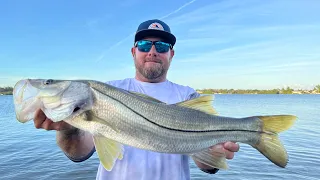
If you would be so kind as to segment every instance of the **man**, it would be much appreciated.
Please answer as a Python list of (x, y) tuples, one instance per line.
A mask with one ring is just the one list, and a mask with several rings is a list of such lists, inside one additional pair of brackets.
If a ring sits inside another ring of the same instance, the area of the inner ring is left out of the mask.
[[(166, 103), (172, 104), (200, 96), (195, 90), (189, 87), (176, 84), (167, 79), (167, 73), (174, 55), (174, 51), (173, 47), (176, 42), (176, 38), (171, 32), (169, 26), (160, 20), (155, 19), (146, 21), (140, 24), (137, 30), (134, 41), (134, 45), (131, 50), (136, 69), (135, 77), (126, 79), (106, 82), (117, 87), (146, 94)], [(125, 146), (124, 157), (122, 160), (116, 162), (111, 172), (105, 170), (100, 163), (97, 174), (97, 179), (117, 180), (134, 179), (144, 180), (155, 179), (160, 179), (181, 180), (190, 179), (189, 164), (189, 156), (183, 155), (159, 153), (148, 151), (127, 146)], [(92, 138), (90, 134), (70, 126), (64, 122), (53, 123), (51, 120), (47, 119), (43, 112), (39, 110), (36, 114), (34, 120), (36, 128), (43, 128), (47, 130), (57, 130), (57, 143), (69, 159), (76, 162), (81, 162), (91, 157), (95, 150)], [(231, 142), (227, 142), (223, 144), (212, 146), (212, 151), (219, 150), (224, 150), (228, 159), (232, 159), (234, 155), (239, 149), (239, 145)], [(213, 174), (219, 171), (196, 161), (194, 162), (202, 171)]]

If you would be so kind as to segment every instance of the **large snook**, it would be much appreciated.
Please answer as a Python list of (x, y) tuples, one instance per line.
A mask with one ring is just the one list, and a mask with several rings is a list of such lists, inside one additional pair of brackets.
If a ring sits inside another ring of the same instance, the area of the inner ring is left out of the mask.
[(229, 141), (246, 143), (255, 148), (276, 165), (286, 167), (288, 160), (288, 156), (278, 137), (278, 133), (289, 129), (297, 117), (289, 115), (257, 116), (238, 118), (217, 116), (212, 106), (212, 96), (202, 96), (195, 99), (174, 104), (166, 104), (148, 96), (120, 89), (101, 82), (89, 80), (59, 80), (27, 79), (19, 81), (15, 86), (13, 94), (17, 120), (21, 122), (26, 122), (32, 119), (37, 109), (42, 109), (48, 118), (55, 122), (62, 120), (76, 127), (92, 134), (99, 158), (105, 168), (111, 170), (116, 160), (123, 157), (123, 144), (143, 149), (165, 153), (189, 154), (194, 159), (213, 167), (226, 170), (227, 166), (224, 153), (211, 153), (209, 147), (219, 143)]

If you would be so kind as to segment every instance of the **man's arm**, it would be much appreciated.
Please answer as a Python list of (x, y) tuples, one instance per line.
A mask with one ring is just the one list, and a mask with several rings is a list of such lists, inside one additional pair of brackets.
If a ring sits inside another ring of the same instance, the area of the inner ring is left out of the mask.
[(91, 157), (95, 150), (93, 140), (91, 134), (83, 131), (72, 126), (63, 121), (57, 122), (53, 122), (45, 116), (45, 114), (40, 110), (38, 110), (34, 118), (34, 124), (37, 129), (56, 130), (56, 140), (58, 145), (65, 154), (69, 159), (75, 162), (80, 162), (85, 160)]

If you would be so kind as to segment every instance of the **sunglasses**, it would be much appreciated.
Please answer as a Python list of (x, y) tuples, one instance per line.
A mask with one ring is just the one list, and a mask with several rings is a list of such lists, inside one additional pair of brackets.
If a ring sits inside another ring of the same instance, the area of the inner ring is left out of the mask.
[(149, 52), (152, 47), (152, 45), (155, 45), (155, 48), (158, 53), (164, 53), (169, 51), (169, 49), (172, 49), (172, 45), (168, 43), (160, 41), (141, 40), (135, 43), (135, 47), (138, 47), (138, 50), (142, 52)]

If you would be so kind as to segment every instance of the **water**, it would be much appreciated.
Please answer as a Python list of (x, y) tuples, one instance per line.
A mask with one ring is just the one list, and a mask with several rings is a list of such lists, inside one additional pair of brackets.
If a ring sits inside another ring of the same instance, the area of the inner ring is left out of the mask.
[[(240, 144), (240, 150), (236, 155), (233, 160), (228, 161), (230, 169), (226, 171), (221, 170), (215, 175), (206, 174), (198, 169), (193, 162), (190, 163), (191, 171), (191, 178), (195, 180), (224, 179), (242, 180), (243, 179), (250, 180), (285, 179), (283, 180), (301, 179), (316, 180), (320, 179), (319, 171), (320, 169), (320, 160), (318, 157), (320, 153), (320, 143), (319, 139), (320, 121), (320, 95), (215, 95), (214, 107), (216, 108), (220, 115), (238, 117), (256, 115), (285, 114), (293, 114), (298, 116), (299, 118), (293, 128), (281, 134), (280, 137), (289, 154), (289, 164), (285, 169), (277, 167), (257, 151), (248, 145)], [(66, 158), (65, 156), (56, 144), (55, 137), (55, 132), (35, 129), (32, 121), (25, 124), (18, 123), (15, 118), (12, 100), (12, 96), (0, 96), (0, 179), (91, 179), (95, 179), (97, 169), (99, 162), (95, 153), (88, 161), (80, 163), (75, 163)]]

